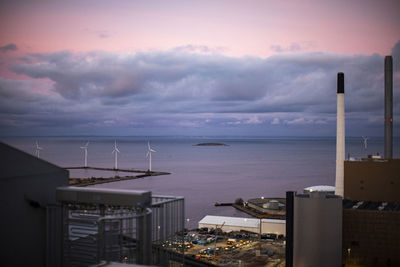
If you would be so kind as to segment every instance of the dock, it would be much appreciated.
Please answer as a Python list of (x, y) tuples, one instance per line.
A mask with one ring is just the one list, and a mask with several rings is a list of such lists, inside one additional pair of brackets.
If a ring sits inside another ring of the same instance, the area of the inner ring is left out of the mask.
[(267, 214), (259, 212), (258, 211), (248, 207), (244, 207), (243, 205), (236, 204), (234, 202), (232, 206), (240, 211), (244, 212), (252, 216), (253, 217), (261, 219), (282, 219), (282, 220), (286, 219), (286, 215), (271, 214)]
[(116, 169), (112, 168), (92, 167), (76, 166), (74, 167), (63, 167), (68, 170), (74, 169), (93, 170), (110, 171), (117, 172), (136, 173), (140, 173), (139, 175), (135, 175), (121, 176), (117, 175), (113, 177), (107, 178), (100, 177), (80, 178), (70, 178), (69, 185), (80, 186), (86, 186), (98, 184), (114, 182), (118, 181), (138, 179), (150, 176), (170, 175), (171, 174), (167, 172), (151, 171), (147, 170), (147, 171), (131, 169)]

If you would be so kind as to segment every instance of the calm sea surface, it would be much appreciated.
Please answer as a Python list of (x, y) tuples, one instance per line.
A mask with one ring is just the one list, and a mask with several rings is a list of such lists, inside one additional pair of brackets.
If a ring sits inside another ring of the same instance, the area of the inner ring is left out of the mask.
[[(335, 138), (211, 138), (189, 137), (154, 137), (150, 138), (138, 137), (23, 137), (18, 138), (1, 138), (2, 141), (34, 155), (36, 139), (42, 148), (41, 158), (63, 167), (83, 166), (84, 155), (81, 146), (90, 141), (88, 152), (88, 166), (113, 168), (114, 164), (114, 156), (112, 152), (115, 139), (121, 152), (118, 156), (119, 168), (147, 170), (149, 166), (146, 156), (148, 140), (157, 153), (153, 153), (153, 170), (170, 172), (171, 175), (159, 176), (97, 185), (97, 187), (145, 190), (150, 190), (155, 194), (185, 196), (186, 218), (190, 219), (189, 227), (196, 227), (198, 221), (206, 215), (247, 216), (231, 207), (214, 207), (214, 202), (231, 202), (240, 197), (245, 200), (261, 196), (272, 197), (284, 197), (286, 191), (301, 191), (305, 187), (316, 185), (334, 185), (335, 169)], [(364, 150), (361, 138), (346, 138), (346, 156), (359, 157), (369, 154), (383, 154), (383, 139), (371, 138), (368, 143), (368, 150)], [(70, 170), (70, 177), (113, 177), (116, 172), (78, 170)], [(202, 142), (219, 142), (229, 146), (193, 146)], [(394, 156), (399, 157), (399, 144), (396, 138), (394, 145)], [(118, 173), (121, 177), (125, 173)]]

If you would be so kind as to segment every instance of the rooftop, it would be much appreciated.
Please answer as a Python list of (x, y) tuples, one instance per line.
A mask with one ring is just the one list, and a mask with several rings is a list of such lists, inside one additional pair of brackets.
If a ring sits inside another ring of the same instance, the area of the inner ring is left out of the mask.
[(345, 199), (343, 201), (343, 208), (349, 210), (366, 210), (387, 211), (400, 211), (400, 202), (383, 202), (363, 201), (357, 201)]
[[(259, 227), (259, 219), (252, 218), (234, 217), (220, 216), (206, 215), (200, 222), (199, 220), (199, 224), (210, 224), (220, 226), (223, 224), (227, 226), (231, 226), (250, 227)], [(271, 223), (285, 223), (285, 220), (271, 219), (262, 219), (262, 222)]]
[(331, 192), (333, 191), (334, 193), (335, 189), (335, 186), (323, 185), (315, 185), (317, 186), (312, 186), (305, 188), (304, 189), (304, 190), (312, 192), (313, 191)]

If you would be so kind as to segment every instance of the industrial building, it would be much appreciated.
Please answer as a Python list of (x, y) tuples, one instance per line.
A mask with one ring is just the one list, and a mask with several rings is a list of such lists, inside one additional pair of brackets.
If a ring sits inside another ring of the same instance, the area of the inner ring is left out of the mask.
[(261, 219), (262, 224), (260, 230), (260, 219), (249, 218), (235, 217), (218, 216), (207, 215), (203, 219), (199, 221), (199, 228), (205, 227), (210, 229), (212, 228), (221, 227), (221, 230), (225, 232), (232, 231), (246, 231), (255, 233), (259, 234), (261, 229), (262, 234), (270, 233), (281, 234), (286, 235), (286, 231), (285, 220), (269, 219)]
[(399, 226), (400, 218), (400, 202), (394, 203), (366, 201), (357, 201), (343, 200), (343, 263), (347, 266), (400, 266), (400, 257), (399, 253), (400, 245), (400, 230)]
[(266, 198), (263, 197), (259, 198), (249, 199), (246, 203), (247, 207), (248, 207), (255, 210), (260, 213), (264, 214), (273, 215), (280, 215), (284, 216), (285, 214), (286, 208), (286, 204), (285, 206), (286, 199), (282, 198)]
[(295, 192), (287, 192), (286, 234), (286, 266), (291, 267), (298, 267), (341, 266), (342, 250), (342, 197), (325, 192), (318, 191), (305, 194), (295, 194)]
[(0, 160), (2, 164), (0, 175), (0, 206), (2, 213), (0, 232), (1, 234), (0, 243), (2, 258), (1, 256), (2, 265), (7, 266), (61, 266), (61, 246), (56, 246), (53, 242), (61, 241), (61, 228), (57, 229), (52, 228), (53, 222), (57, 221), (60, 214), (54, 210), (56, 203), (56, 188), (62, 186), (68, 186), (69, 172), (64, 169), (5, 144), (0, 142)]
[(348, 266), (363, 266), (368, 267), (385, 266), (400, 266), (400, 232), (399, 228), (400, 222), (400, 159), (393, 159), (393, 69), (392, 56), (386, 56), (384, 63), (385, 68), (384, 77), (385, 104), (384, 121), (384, 158), (378, 157), (372, 157), (355, 161), (344, 161), (344, 195), (345, 199), (343, 203), (343, 265)]
[(184, 259), (168, 252), (159, 245), (164, 241), (184, 229), (184, 197), (156, 196), (147, 191), (101, 189), (90, 187), (68, 187), (69, 173), (64, 169), (0, 142), (0, 159), (4, 165), (0, 174), (1, 192), (0, 206), (6, 216), (2, 216), (1, 231), (2, 264), (7, 266), (92, 266), (105, 262), (118, 262), (164, 266), (168, 266), (173, 262), (180, 262)]
[(158, 252), (152, 255), (153, 245), (164, 241), (169, 237), (182, 230), (184, 226), (184, 197), (151, 196), (151, 191), (122, 190), (81, 187), (62, 187), (57, 189), (57, 200), (62, 203), (63, 217), (63, 266), (88, 266), (96, 264), (102, 261), (111, 262), (137, 263), (149, 265), (153, 264), (168, 265), (168, 259), (164, 259)]
[(362, 201), (371, 201), (400, 202), (400, 159), (375, 159), (370, 158), (357, 161), (345, 161), (344, 170), (344, 198), (346, 199)]

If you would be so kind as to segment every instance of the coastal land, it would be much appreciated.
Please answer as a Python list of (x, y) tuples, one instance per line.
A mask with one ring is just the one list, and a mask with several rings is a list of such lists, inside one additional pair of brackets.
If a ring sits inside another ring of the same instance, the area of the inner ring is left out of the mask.
[(125, 180), (129, 180), (138, 179), (150, 176), (168, 175), (171, 173), (165, 172), (151, 171), (147, 170), (147, 171), (138, 170), (130, 169), (125, 169), (101, 168), (99, 167), (67, 167), (64, 169), (86, 169), (108, 171), (134, 173), (141, 173), (137, 175), (131, 175), (121, 176), (117, 175), (113, 177), (107, 177), (109, 178), (101, 177), (79, 178), (69, 178), (69, 184), (75, 186), (86, 186), (113, 182)]
[(199, 143), (195, 145), (193, 146), (228, 146), (227, 144), (221, 143)]

